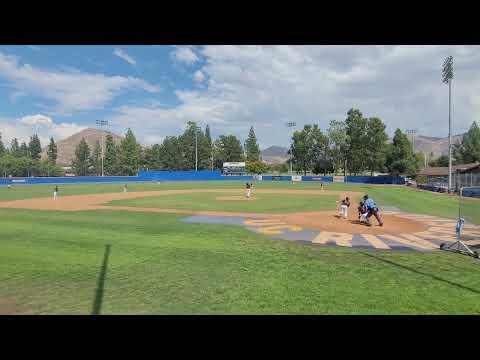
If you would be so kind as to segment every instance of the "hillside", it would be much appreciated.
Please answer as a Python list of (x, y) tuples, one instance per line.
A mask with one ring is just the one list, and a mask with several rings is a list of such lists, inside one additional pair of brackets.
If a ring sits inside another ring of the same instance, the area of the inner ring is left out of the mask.
[[(119, 136), (110, 132), (92, 128), (88, 128), (69, 137), (64, 139), (57, 142), (57, 164), (61, 166), (70, 166), (75, 153), (75, 148), (80, 142), (83, 137), (88, 145), (91, 151), (92, 151), (94, 147), (97, 140), (101, 143), (103, 134), (105, 136), (109, 134), (112, 135), (115, 143), (119, 143), (122, 138)], [(42, 159), (45, 159), (47, 156), (46, 152), (48, 147), (45, 147), (42, 152)]]
[(261, 151), (262, 159), (265, 163), (270, 164), (280, 164), (285, 163), (288, 159), (288, 153), (287, 155), (288, 148), (277, 146), (271, 146)]
[[(435, 158), (444, 155), (448, 155), (448, 137), (444, 138), (433, 137), (421, 136), (415, 136), (415, 150), (425, 153), (429, 156), (432, 151)], [(461, 141), (464, 134), (459, 134), (461, 135), (456, 135), (452, 136), (452, 144), (454, 144)]]

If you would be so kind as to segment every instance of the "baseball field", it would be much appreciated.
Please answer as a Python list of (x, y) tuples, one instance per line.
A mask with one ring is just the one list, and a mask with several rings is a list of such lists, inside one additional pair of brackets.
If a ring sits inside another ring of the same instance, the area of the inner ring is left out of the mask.
[[(458, 201), (457, 197), (414, 190), (401, 186), (326, 184), (323, 191), (318, 183), (256, 182), (250, 200), (244, 197), (245, 183), (237, 181), (213, 181), (209, 182), (175, 182), (129, 183), (127, 192), (123, 192), (123, 184), (81, 184), (59, 185), (59, 200), (52, 200), (53, 185), (23, 185), (0, 188), (0, 314), (480, 314), (480, 263), (478, 259), (438, 250), (440, 243), (454, 240)], [(378, 226), (374, 217), (370, 227), (358, 223), (356, 207), (361, 197), (367, 193), (380, 207), (385, 226)], [(347, 195), (353, 200), (347, 220), (338, 216), (338, 202)], [(480, 238), (480, 212), (477, 216), (465, 231)], [(477, 201), (468, 206), (478, 208)]]

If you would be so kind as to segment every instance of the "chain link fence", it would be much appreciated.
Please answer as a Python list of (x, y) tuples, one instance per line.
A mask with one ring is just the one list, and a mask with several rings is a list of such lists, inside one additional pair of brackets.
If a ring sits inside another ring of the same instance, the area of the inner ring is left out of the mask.
[(475, 186), (473, 187), (462, 187), (460, 193), (459, 202), (459, 217), (464, 219), (466, 223), (469, 223), (475, 225), (480, 225), (480, 186)]
[(480, 186), (480, 173), (456, 173), (451, 179), (455, 182), (451, 185), (456, 189), (457, 193), (460, 189), (460, 188), (467, 187), (471, 187)]

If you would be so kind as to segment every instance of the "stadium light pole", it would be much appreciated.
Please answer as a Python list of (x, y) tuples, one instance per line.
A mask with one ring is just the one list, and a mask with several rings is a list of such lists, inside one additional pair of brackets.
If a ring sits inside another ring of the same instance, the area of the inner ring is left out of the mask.
[(418, 132), (418, 130), (416, 129), (408, 129), (407, 128), (406, 133), (411, 135), (412, 137), (412, 150), (415, 155), (415, 136)]
[[(293, 129), (296, 125), (296, 122), (287, 122), (286, 125), (288, 128), (292, 129), (292, 138), (293, 136)], [(291, 152), (290, 156), (290, 174), (292, 177), (293, 173), (293, 169), (292, 167), (293, 159), (293, 155)], [(290, 150), (291, 151), (291, 147)]]
[(452, 156), (451, 121), (451, 90), (452, 80), (454, 75), (453, 70), (453, 56), (448, 56), (445, 60), (443, 65), (442, 74), (442, 81), (449, 86), (449, 165), (448, 190), (450, 193), (452, 186)]
[(102, 135), (101, 137), (102, 141), (101, 148), (101, 175), (103, 178), (104, 174), (104, 140), (103, 127), (108, 125), (108, 121), (106, 120), (96, 120), (96, 124), (99, 125), (102, 130)]
[(195, 125), (195, 170), (197, 173), (198, 169), (198, 133), (199, 127)]

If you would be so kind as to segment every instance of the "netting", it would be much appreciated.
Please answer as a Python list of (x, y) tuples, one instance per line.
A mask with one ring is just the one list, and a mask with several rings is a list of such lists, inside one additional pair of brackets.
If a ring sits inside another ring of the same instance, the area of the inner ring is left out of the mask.
[(460, 195), (459, 213), (459, 217), (465, 219), (466, 224), (480, 225), (480, 186), (475, 186), (471, 187), (467, 187), (461, 188)]

